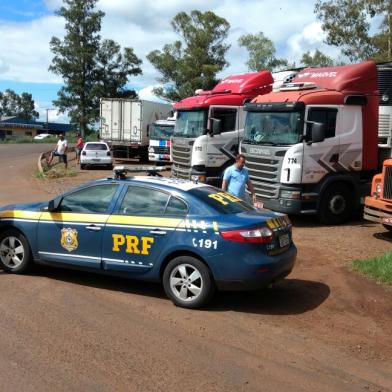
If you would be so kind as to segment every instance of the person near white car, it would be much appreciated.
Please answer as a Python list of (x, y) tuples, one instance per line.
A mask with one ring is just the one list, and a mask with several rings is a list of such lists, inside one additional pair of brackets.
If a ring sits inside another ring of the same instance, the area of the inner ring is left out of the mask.
[(67, 168), (67, 154), (68, 144), (66, 139), (65, 139), (63, 134), (59, 134), (59, 139), (57, 143), (56, 149), (52, 152), (48, 162), (49, 167), (55, 156), (57, 156), (64, 162), (65, 168), (66, 170)]

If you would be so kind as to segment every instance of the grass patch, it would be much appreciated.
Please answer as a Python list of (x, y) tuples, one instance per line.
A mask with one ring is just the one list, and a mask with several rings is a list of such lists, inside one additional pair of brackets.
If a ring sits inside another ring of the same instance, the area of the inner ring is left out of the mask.
[(370, 277), (380, 282), (390, 285), (392, 285), (392, 250), (383, 255), (363, 260), (353, 260), (352, 265), (353, 270)]
[(71, 168), (70, 168), (66, 170), (63, 165), (59, 164), (59, 165), (49, 169), (50, 170), (45, 171), (45, 177), (49, 179), (63, 178), (66, 177), (75, 177), (77, 174), (75, 170)]
[(46, 178), (45, 174), (41, 172), (38, 170), (36, 170), (34, 174), (35, 177), (39, 179), (46, 179)]

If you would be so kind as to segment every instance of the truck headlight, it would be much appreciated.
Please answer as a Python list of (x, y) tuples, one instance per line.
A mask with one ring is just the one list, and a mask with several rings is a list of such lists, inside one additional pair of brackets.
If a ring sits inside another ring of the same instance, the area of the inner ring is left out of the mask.
[(281, 190), (280, 192), (280, 196), (281, 198), (290, 199), (300, 199), (301, 197), (301, 192), (299, 191), (293, 191), (285, 190)]

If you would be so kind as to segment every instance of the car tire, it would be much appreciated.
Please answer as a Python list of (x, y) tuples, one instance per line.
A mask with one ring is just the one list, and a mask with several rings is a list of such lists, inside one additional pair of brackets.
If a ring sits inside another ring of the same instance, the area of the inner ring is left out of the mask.
[(179, 256), (170, 261), (166, 267), (163, 274), (163, 284), (166, 294), (176, 306), (191, 309), (202, 307), (206, 305), (213, 297), (215, 293), (215, 285), (209, 269), (202, 261), (190, 256)]
[(11, 229), (0, 234), (0, 267), (5, 271), (11, 273), (16, 273), (20, 274), (25, 273), (32, 267), (33, 261), (31, 250), (28, 242), (24, 235), (18, 231)]
[(318, 215), (319, 221), (324, 224), (341, 224), (347, 222), (352, 215), (354, 208), (354, 202), (352, 193), (346, 185), (342, 183), (330, 185), (324, 193), (319, 206)]
[(81, 170), (85, 170), (85, 164), (80, 164), (80, 168)]

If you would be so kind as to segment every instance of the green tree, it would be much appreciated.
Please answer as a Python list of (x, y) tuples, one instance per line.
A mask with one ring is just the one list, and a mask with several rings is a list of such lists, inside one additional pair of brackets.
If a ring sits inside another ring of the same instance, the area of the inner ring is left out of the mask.
[(26, 93), (28, 92), (23, 92), (20, 96), (19, 107), (18, 116), (23, 119), (25, 120), (29, 120), (36, 119), (39, 117), (39, 113), (35, 110), (35, 104), (33, 99), (32, 98), (32, 94)]
[(142, 73), (140, 67), (141, 62), (134, 54), (132, 48), (125, 48), (123, 54), (119, 45), (110, 40), (101, 41), (99, 33), (101, 29), (101, 21), (105, 13), (95, 10), (96, 0), (63, 0), (64, 5), (55, 13), (64, 18), (66, 22), (65, 27), (66, 33), (63, 40), (53, 36), (50, 42), (50, 48), (54, 55), (49, 70), (63, 77), (64, 85), (58, 92), (58, 99), (52, 103), (63, 113), (68, 112), (72, 123), (77, 123), (83, 136), (88, 129), (88, 126), (93, 124), (99, 119), (99, 98), (104, 97), (112, 97), (121, 92), (129, 76)]
[(182, 39), (165, 45), (162, 50), (155, 50), (149, 53), (147, 58), (162, 76), (158, 79), (162, 83), (167, 84), (171, 87), (154, 89), (155, 93), (163, 98), (175, 101), (194, 94), (195, 89), (211, 89), (217, 82), (216, 74), (228, 66), (225, 55), (230, 46), (224, 43), (227, 37), (230, 26), (227, 21), (210, 11), (203, 13), (194, 9), (189, 15), (184, 12), (178, 13), (173, 19), (171, 23), (174, 30)]
[(24, 120), (31, 120), (35, 119), (39, 117), (39, 113), (35, 110), (35, 106), (34, 101), (31, 94), (24, 92), (20, 95), (16, 94), (13, 90), (8, 89), (4, 92), (0, 92), (0, 116), (15, 116), (19, 117)]
[(304, 53), (301, 59), (301, 63), (305, 66), (310, 67), (324, 67), (333, 66), (334, 64), (333, 60), (329, 57), (317, 49), (316, 50), (313, 55), (308, 51)]
[[(346, 56), (352, 61), (364, 60), (370, 58), (381, 61), (390, 61), (392, 58), (391, 54), (392, 32), (392, 2), (389, 0), (317, 0), (315, 7), (315, 12), (318, 18), (322, 23), (322, 28), (327, 34), (326, 42), (329, 44), (342, 47), (342, 54)], [(382, 21), (378, 31), (372, 36), (370, 32), (370, 20), (378, 16)]]
[(284, 67), (288, 66), (287, 60), (283, 59), (279, 59), (275, 57), (276, 51), (273, 42), (268, 38), (261, 32), (255, 34), (250, 34), (244, 35), (239, 38), (238, 43), (240, 46), (245, 47), (248, 52), (249, 58), (246, 64), (247, 64), (250, 71), (258, 71), (266, 69), (273, 70)]

